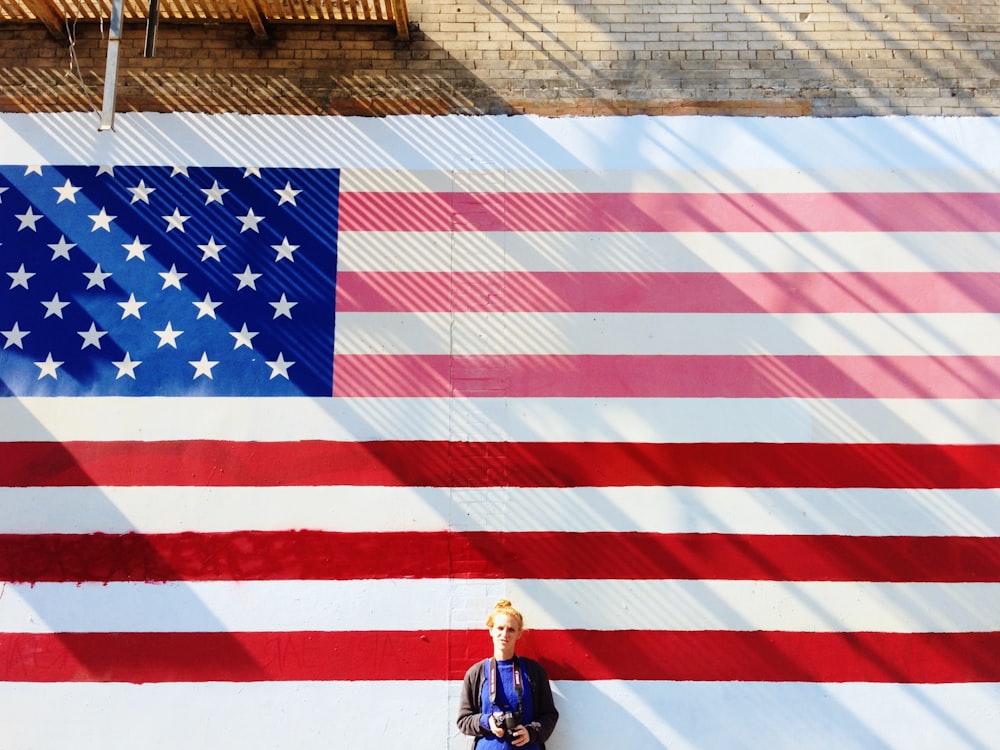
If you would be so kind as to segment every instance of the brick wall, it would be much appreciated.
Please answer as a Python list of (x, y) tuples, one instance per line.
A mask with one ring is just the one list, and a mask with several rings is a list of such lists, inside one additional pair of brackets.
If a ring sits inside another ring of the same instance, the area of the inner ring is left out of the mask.
[[(405, 44), (385, 30), (303, 25), (275, 25), (267, 42), (257, 42), (246, 24), (160, 25), (156, 58), (142, 58), (144, 25), (126, 26), (121, 49), (118, 110), (345, 114), (529, 112), (550, 115), (705, 113), (839, 116), (901, 114), (1000, 115), (1000, 19), (997, 0), (926, 4), (915, 2), (769, 2), (701, 0), (662, 2), (619, 0), (542, 2), (538, 1), (410, 2), (412, 40)], [(0, 24), (0, 111), (100, 110), (106, 55), (106, 26), (78, 23), (71, 44), (54, 41), (40, 25)]]

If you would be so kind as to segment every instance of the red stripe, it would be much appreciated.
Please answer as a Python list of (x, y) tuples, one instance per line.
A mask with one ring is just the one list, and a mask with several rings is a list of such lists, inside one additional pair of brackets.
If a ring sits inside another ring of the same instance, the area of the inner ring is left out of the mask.
[[(931, 399), (1000, 398), (1000, 357), (918, 356), (626, 355), (342, 355), (335, 358), (334, 395), (341, 397), (447, 397), (453, 395), (475, 397), (754, 398), (927, 398)], [(483, 388), (484, 382), (499, 383), (500, 387)]]
[(734, 273), (572, 272), (339, 272), (337, 280), (337, 312), (479, 312), (483, 311), (661, 313), (784, 313), (1000, 312), (1000, 273)]
[(546, 631), (533, 633), (531, 647), (545, 660), (553, 679), (582, 680), (615, 679), (697, 681), (762, 681), (924, 683), (993, 682), (1000, 678), (1000, 633), (825, 633), (702, 631), (679, 632), (620, 631)]
[[(0, 682), (164, 682), (332, 680), (459, 680), (468, 666), (489, 654), (486, 633), (461, 631), (367, 632), (108, 633), (6, 634), (0, 637)], [(542, 660), (552, 680), (624, 680), (929, 683), (1000, 682), (1000, 633), (821, 633), (709, 631), (528, 631), (521, 652)]]
[(344, 192), (340, 193), (339, 231), (392, 231), (405, 232), (442, 231), (687, 232), (931, 232), (954, 231), (983, 232), (1000, 231), (1000, 194), (986, 193), (788, 193), (780, 194), (570, 193), (421, 193)]
[(43, 442), (6, 443), (0, 469), (0, 486), (324, 486), (328, 485), (478, 487), (670, 486), (937, 488), (967, 489), (1000, 487), (1000, 445), (752, 443), (584, 443), (405, 441), (342, 442), (325, 441), (245, 442), (191, 440), (187, 441)]
[(233, 532), (158, 534), (76, 534), (0, 535), (0, 580), (27, 582), (131, 581), (334, 580), (421, 578), (528, 579), (676, 579), (926, 582), (1000, 582), (1000, 537), (885, 537), (820, 535), (666, 534), (630, 532), (569, 533), (565, 532), (393, 532), (241, 531)]

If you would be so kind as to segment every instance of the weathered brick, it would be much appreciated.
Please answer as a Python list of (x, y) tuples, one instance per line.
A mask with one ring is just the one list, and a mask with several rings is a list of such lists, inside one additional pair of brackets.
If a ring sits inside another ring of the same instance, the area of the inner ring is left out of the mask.
[[(275, 24), (267, 41), (255, 40), (247, 24), (183, 25), (161, 24), (156, 58), (142, 58), (143, 24), (127, 22), (121, 45), (119, 109), (282, 112), (383, 115), (398, 112), (534, 112), (547, 115), (684, 113), (769, 114), (776, 92), (781, 92), (780, 114), (850, 115), (873, 114), (1000, 114), (997, 57), (1000, 34), (993, 0), (911, 6), (902, 2), (788, 3), (766, 6), (747, 0), (689, 0), (666, 4), (645, 0), (531, 1), (514, 6), (500, 0), (452, 4), (427, 0), (410, 4), (411, 42), (397, 42), (392, 29), (292, 24)], [(73, 28), (76, 68), (67, 41), (56, 42), (37, 24), (0, 24), (0, 109), (11, 111), (91, 110), (100, 100), (107, 41), (98, 25), (79, 22)]]

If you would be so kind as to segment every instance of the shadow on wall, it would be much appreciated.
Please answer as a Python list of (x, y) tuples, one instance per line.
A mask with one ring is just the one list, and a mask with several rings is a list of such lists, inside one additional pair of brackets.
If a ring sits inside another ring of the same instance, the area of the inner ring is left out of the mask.
[[(329, 122), (334, 118), (311, 118), (304, 122), (298, 120), (252, 123), (243, 118), (220, 118), (208, 132), (197, 130), (199, 123), (194, 120), (188, 121), (186, 131), (182, 121), (171, 118), (162, 131), (155, 130), (155, 122), (160, 118), (150, 117), (144, 130), (123, 128), (117, 157), (142, 155), (169, 163), (179, 157), (184, 161), (218, 161), (222, 155), (232, 158), (247, 157), (267, 163), (283, 158), (303, 158), (301, 143), (311, 143), (314, 147), (305, 158), (345, 160), (372, 165), (395, 166), (405, 140), (407, 149), (418, 151), (425, 142), (445, 151), (460, 148), (449, 144), (459, 143), (479, 158), (495, 157), (499, 163), (551, 168), (555, 173), (551, 180), (560, 180), (556, 165), (570, 163), (575, 156), (569, 146), (552, 139), (550, 133), (528, 121), (509, 125), (510, 130), (499, 130), (494, 122), (462, 118), (432, 128), (423, 122), (424, 130), (400, 130), (400, 125), (389, 120), (365, 121), (364, 129), (355, 123), (342, 123), (335, 127)], [(750, 682), (728, 680), (707, 684), (684, 680), (655, 686), (655, 700), (644, 706), (624, 687), (600, 680), (583, 681), (577, 671), (584, 656), (607, 674), (614, 675), (623, 663), (643, 665), (669, 661), (677, 652), (642, 651), (642, 644), (629, 640), (629, 635), (616, 633), (611, 636), (618, 649), (603, 648), (586, 655), (576, 648), (572, 657), (552, 659), (552, 673), (565, 681), (563, 714), (574, 719), (566, 722), (566, 737), (585, 737), (596, 747), (595, 738), (615, 730), (625, 730), (633, 745), (652, 747), (665, 742), (663, 736), (653, 736), (670, 720), (676, 737), (720, 736), (726, 733), (725, 727), (705, 727), (707, 713), (698, 709), (705, 705), (724, 704), (733, 682), (749, 685), (746, 694), (759, 699), (752, 705), (767, 708), (760, 715), (768, 717), (780, 715), (783, 706), (795, 704), (773, 697), (783, 687), (771, 688)], [(147, 539), (137, 535), (130, 555), (150, 561), (136, 578), (140, 580), (170, 580), (178, 582), (174, 609), (186, 613), (197, 625), (198, 630), (220, 633), (210, 656), (237, 667), (240, 674), (251, 680), (264, 679), (267, 675), (256, 657), (247, 653), (241, 641), (218, 622), (218, 616), (201, 601), (176, 570)], [(615, 142), (595, 141), (589, 150), (596, 154), (604, 154), (616, 145), (623, 150), (616, 164), (630, 164), (633, 158), (648, 164), (650, 149), (668, 142), (678, 147), (672, 153), (675, 160), (691, 159), (693, 170), (706, 166), (706, 161), (717, 167), (713, 140), (705, 135), (705, 129), (713, 127), (712, 123), (699, 123), (701, 140), (690, 144), (687, 150), (680, 147), (681, 138), (662, 125), (649, 123), (650, 143), (642, 143), (633, 138), (622, 138)], [(26, 591), (25, 598), (28, 605), (54, 633), (49, 640), (61, 640), (66, 650), (86, 667), (103, 679), (111, 679), (95, 665), (86, 664), (93, 654), (79, 636), (61, 632), (68, 615), (57, 609), (43, 585)], [(537, 555), (524, 561), (527, 571), (514, 571), (514, 552), (503, 548), (516, 529), (502, 528), (507, 539), (496, 540), (485, 534), (475, 538), (482, 547), (474, 550), (476, 558), (491, 561), (499, 577), (526, 580), (532, 578), (531, 565), (539, 565), (541, 558)], [(856, 713), (856, 705), (840, 704), (835, 696), (822, 716), (846, 735), (866, 737), (868, 747), (886, 747), (866, 725), (864, 716)], [(364, 424), (354, 436), (359, 440), (371, 440), (412, 425), (386, 424), (395, 414), (386, 406), (386, 414), (379, 414), (373, 409), (358, 414), (351, 424)], [(754, 652), (760, 660), (800, 676), (808, 683), (808, 666), (801, 664), (801, 655), (757, 641), (761, 647)], [(627, 543), (618, 547), (619, 558), (631, 565), (645, 557), (650, 568), (674, 570), (687, 564), (684, 559), (677, 559)], [(53, 445), (53, 464), (74, 475), (72, 486), (88, 487), (98, 483), (91, 478), (79, 476), (79, 459), (67, 448)], [(91, 499), (110, 521), (98, 528), (129, 528), (129, 522), (98, 487)], [(39, 128), (32, 141), (41, 151), (44, 138), (54, 139), (70, 150), (80, 147), (77, 130), (70, 129), (62, 133), (55, 129), (43, 134)], [(727, 612), (728, 603), (706, 588), (697, 599), (702, 607), (720, 612), (732, 622), (746, 619), (741, 612)], [(650, 463), (645, 452), (633, 447), (625, 447), (629, 461), (653, 474), (659, 464)], [(804, 736), (819, 736), (824, 732), (820, 717), (814, 714), (792, 717), (805, 725)], [(677, 604), (661, 597), (644, 603), (650, 614), (663, 619)], [(893, 664), (875, 650), (863, 653), (866, 660), (893, 679)], [(814, 609), (820, 617), (832, 618), (827, 602), (804, 595), (803, 606)], [(820, 705), (830, 695), (837, 696), (834, 689), (806, 686), (812, 705)], [(444, 475), (455, 470), (452, 452), (443, 464), (435, 467), (427, 462), (418, 462), (421, 470), (433, 470)], [(719, 663), (728, 652), (705, 649), (695, 656), (707, 664)], [(770, 146), (786, 162), (796, 161), (790, 155), (799, 144), (789, 142)], [(630, 529), (625, 518), (605, 513), (602, 524), (615, 529)], [(568, 631), (570, 647), (575, 639), (582, 639), (579, 621), (556, 623)], [(62, 556), (54, 550), (40, 549), (37, 553), (39, 563), (52, 564)], [(495, 463), (506, 473), (516, 468), (505, 452)], [(864, 528), (866, 508), (860, 507), (845, 512), (856, 514), (855, 525)], [(581, 610), (578, 602), (567, 600), (555, 611), (563, 613)], [(573, 515), (571, 506), (567, 506), (562, 517), (553, 518), (553, 525), (567, 524)], [(454, 678), (453, 666), (437, 661), (434, 667)], [(952, 660), (977, 661), (976, 655), (955, 653)], [(85, 579), (105, 583), (110, 576), (91, 573)], [(119, 663), (117, 652), (108, 652), (103, 657), (113, 665)], [(718, 526), (724, 519), (705, 518), (705, 527)], [(34, 574), (15, 578), (40, 582), (45, 576)], [(602, 706), (602, 711), (582, 711), (580, 706)], [(832, 253), (830, 248), (818, 245), (815, 254)], [(575, 746), (572, 742), (560, 740), (553, 748)], [(53, 435), (46, 434), (34, 439), (52, 443)], [(558, 591), (545, 598), (551, 607), (555, 603)], [(34, 420), (29, 411), (20, 416), (26, 424)], [(929, 701), (925, 713), (934, 714), (938, 708)], [(341, 138), (351, 128), (357, 128), (354, 138)], [(739, 290), (733, 287), (725, 298), (739, 297)], [(671, 578), (697, 578), (693, 571), (690, 576), (672, 573)], [(942, 714), (940, 722), (949, 726), (951, 718)], [(537, 240), (536, 250), (545, 249), (544, 240)], [(959, 154), (944, 160), (951, 163), (959, 162)], [(958, 723), (953, 731), (960, 736), (964, 729)], [(977, 747), (971, 736), (964, 744), (970, 747)], [(357, 149), (361, 153), (343, 154), (346, 148)], [(702, 747), (720, 747), (725, 745), (706, 742)], [(431, 486), (423, 483), (408, 482), (408, 486)], [(518, 137), (515, 127), (528, 128)], [(38, 423), (38, 434), (45, 433), (45, 426)], [(770, 561), (760, 560), (760, 567), (768, 567)], [(886, 124), (886, 130), (891, 136), (893, 124)], [(434, 152), (424, 157), (433, 163)], [(748, 549), (747, 558), (755, 556), (754, 550)], [(392, 471), (392, 466), (385, 463), (385, 472)], [(550, 422), (554, 423), (559, 414), (552, 414)], [(728, 701), (738, 700), (731, 691)], [(647, 678), (641, 675), (634, 682), (642, 682)], [(678, 698), (674, 700), (671, 691), (678, 691)], [(759, 736), (768, 736), (761, 726)], [(615, 423), (609, 422), (607, 429), (614, 429)], [(626, 609), (640, 613), (633, 605)], [(658, 126), (665, 132), (653, 133)], [(139, 659), (130, 655), (127, 662)], [(528, 164), (517, 159), (534, 160)], [(760, 147), (769, 146), (765, 139)], [(789, 689), (802, 689), (793, 685)]]

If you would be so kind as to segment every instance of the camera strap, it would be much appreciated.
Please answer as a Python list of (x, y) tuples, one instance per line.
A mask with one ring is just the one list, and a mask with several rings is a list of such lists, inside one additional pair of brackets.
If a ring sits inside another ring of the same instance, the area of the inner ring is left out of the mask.
[[(494, 657), (489, 659), (488, 682), (489, 696), (491, 704), (496, 705), (497, 686), (500, 680), (498, 663)], [(512, 674), (515, 692), (517, 699), (517, 711), (521, 710), (523, 688), (521, 672), (518, 658), (515, 654), (512, 659)]]

